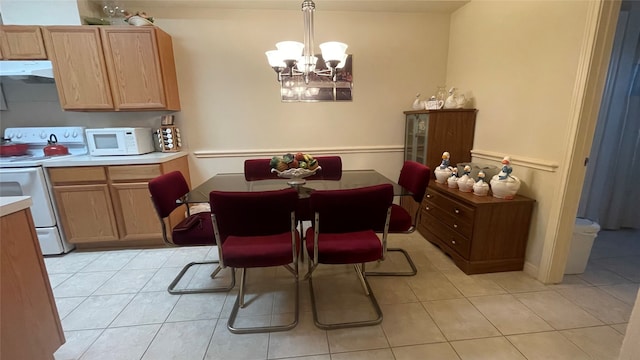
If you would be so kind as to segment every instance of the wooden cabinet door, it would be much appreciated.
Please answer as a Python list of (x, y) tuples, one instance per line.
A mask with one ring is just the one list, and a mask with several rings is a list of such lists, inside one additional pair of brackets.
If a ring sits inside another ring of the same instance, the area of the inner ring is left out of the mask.
[(40, 27), (36, 26), (21, 26), (15, 25), (13, 26), (7, 25), (5, 26), (0, 26), (0, 45), (1, 55), (3, 59), (12, 60), (46, 60), (47, 56)]
[(62, 108), (66, 110), (114, 110), (114, 105), (110, 88), (99, 29), (94, 26), (49, 26), (44, 28), (44, 37), (49, 57), (52, 62), (56, 84)]
[(454, 110), (433, 112), (429, 114), (428, 132), (429, 136), (428, 145), (425, 164), (433, 170), (442, 162), (442, 152), (447, 151), (451, 154), (450, 163), (453, 167), (458, 163), (471, 161), (471, 150), (473, 145), (475, 126), (475, 110), (470, 110)]
[(102, 27), (104, 53), (111, 81), (111, 88), (117, 108), (122, 110), (131, 109), (166, 109), (166, 104), (159, 52), (156, 38), (155, 27)]
[(80, 185), (54, 186), (53, 189), (67, 241), (73, 243), (99, 241), (111, 241), (119, 239), (118, 231), (110, 194), (107, 184), (98, 184), (94, 185)]
[(160, 245), (162, 242), (162, 235), (160, 222), (150, 198), (147, 181), (137, 183), (119, 183), (111, 185), (114, 208), (121, 237), (122, 240), (136, 240), (157, 238)]
[(53, 354), (65, 341), (58, 314), (29, 208), (0, 218), (0, 269), (2, 280), (0, 288), (1, 317), (0, 338), (0, 359), (53, 359)]

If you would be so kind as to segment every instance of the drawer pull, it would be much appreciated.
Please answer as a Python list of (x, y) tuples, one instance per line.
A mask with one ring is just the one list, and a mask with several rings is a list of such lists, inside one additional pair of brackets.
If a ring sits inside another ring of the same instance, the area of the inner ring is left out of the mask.
[(450, 242), (454, 245), (457, 243), (455, 242), (457, 241), (453, 240)]
[(425, 206), (425, 208), (428, 212), (430, 209), (430, 207), (429, 206)]
[(431, 198), (432, 197), (431, 194), (427, 194), (426, 196), (427, 198)]
[(459, 227), (457, 226), (459, 225), (455, 224), (452, 226), (457, 229)]
[(460, 212), (460, 210), (458, 209), (454, 209), (454, 212), (457, 214), (461, 213)]

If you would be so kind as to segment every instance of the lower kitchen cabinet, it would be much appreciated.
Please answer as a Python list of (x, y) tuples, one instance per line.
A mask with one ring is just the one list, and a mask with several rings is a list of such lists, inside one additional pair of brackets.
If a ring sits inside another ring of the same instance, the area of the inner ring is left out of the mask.
[(523, 266), (534, 200), (518, 195), (512, 200), (497, 199), (489, 195), (482, 197), (450, 188), (445, 184), (439, 184), (432, 180), (429, 185), (421, 206), (418, 230), (426, 239), (436, 245), (451, 258), (457, 266), (467, 274), (522, 270)]
[[(138, 165), (93, 166), (71, 167), (57, 167), (48, 169), (63, 230), (68, 242), (73, 243), (80, 248), (105, 247), (121, 247), (163, 244), (161, 226), (148, 192), (148, 181), (160, 175), (178, 169), (189, 180), (187, 158), (183, 157), (163, 163)], [(178, 223), (185, 216), (177, 211), (168, 220), (169, 227)]]
[[(75, 185), (54, 185), (54, 194), (58, 208), (61, 212), (61, 220), (68, 243), (75, 243), (89, 241), (111, 241), (119, 239), (109, 187), (105, 176), (101, 180), (105, 184)], [(78, 179), (82, 177), (85, 169), (70, 169), (56, 169), (51, 172), (53, 177), (57, 177), (59, 172), (69, 171), (73, 173), (66, 175), (73, 179), (75, 174)]]

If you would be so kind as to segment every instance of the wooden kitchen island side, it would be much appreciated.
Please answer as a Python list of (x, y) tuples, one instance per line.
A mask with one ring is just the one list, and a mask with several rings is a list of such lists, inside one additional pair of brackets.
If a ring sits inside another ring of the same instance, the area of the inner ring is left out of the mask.
[(65, 341), (58, 313), (29, 207), (32, 203), (30, 197), (0, 197), (0, 345), (0, 359), (54, 359), (53, 354)]

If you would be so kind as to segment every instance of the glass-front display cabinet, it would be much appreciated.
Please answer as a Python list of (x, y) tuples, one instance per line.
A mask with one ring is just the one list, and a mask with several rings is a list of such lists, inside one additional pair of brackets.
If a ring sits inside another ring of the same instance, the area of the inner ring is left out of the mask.
[(404, 160), (412, 160), (427, 165), (432, 170), (441, 163), (443, 151), (450, 152), (450, 164), (454, 165), (461, 162), (470, 162), (474, 136), (476, 113), (477, 109), (447, 109), (445, 110), (427, 110), (405, 111), (405, 137)]

